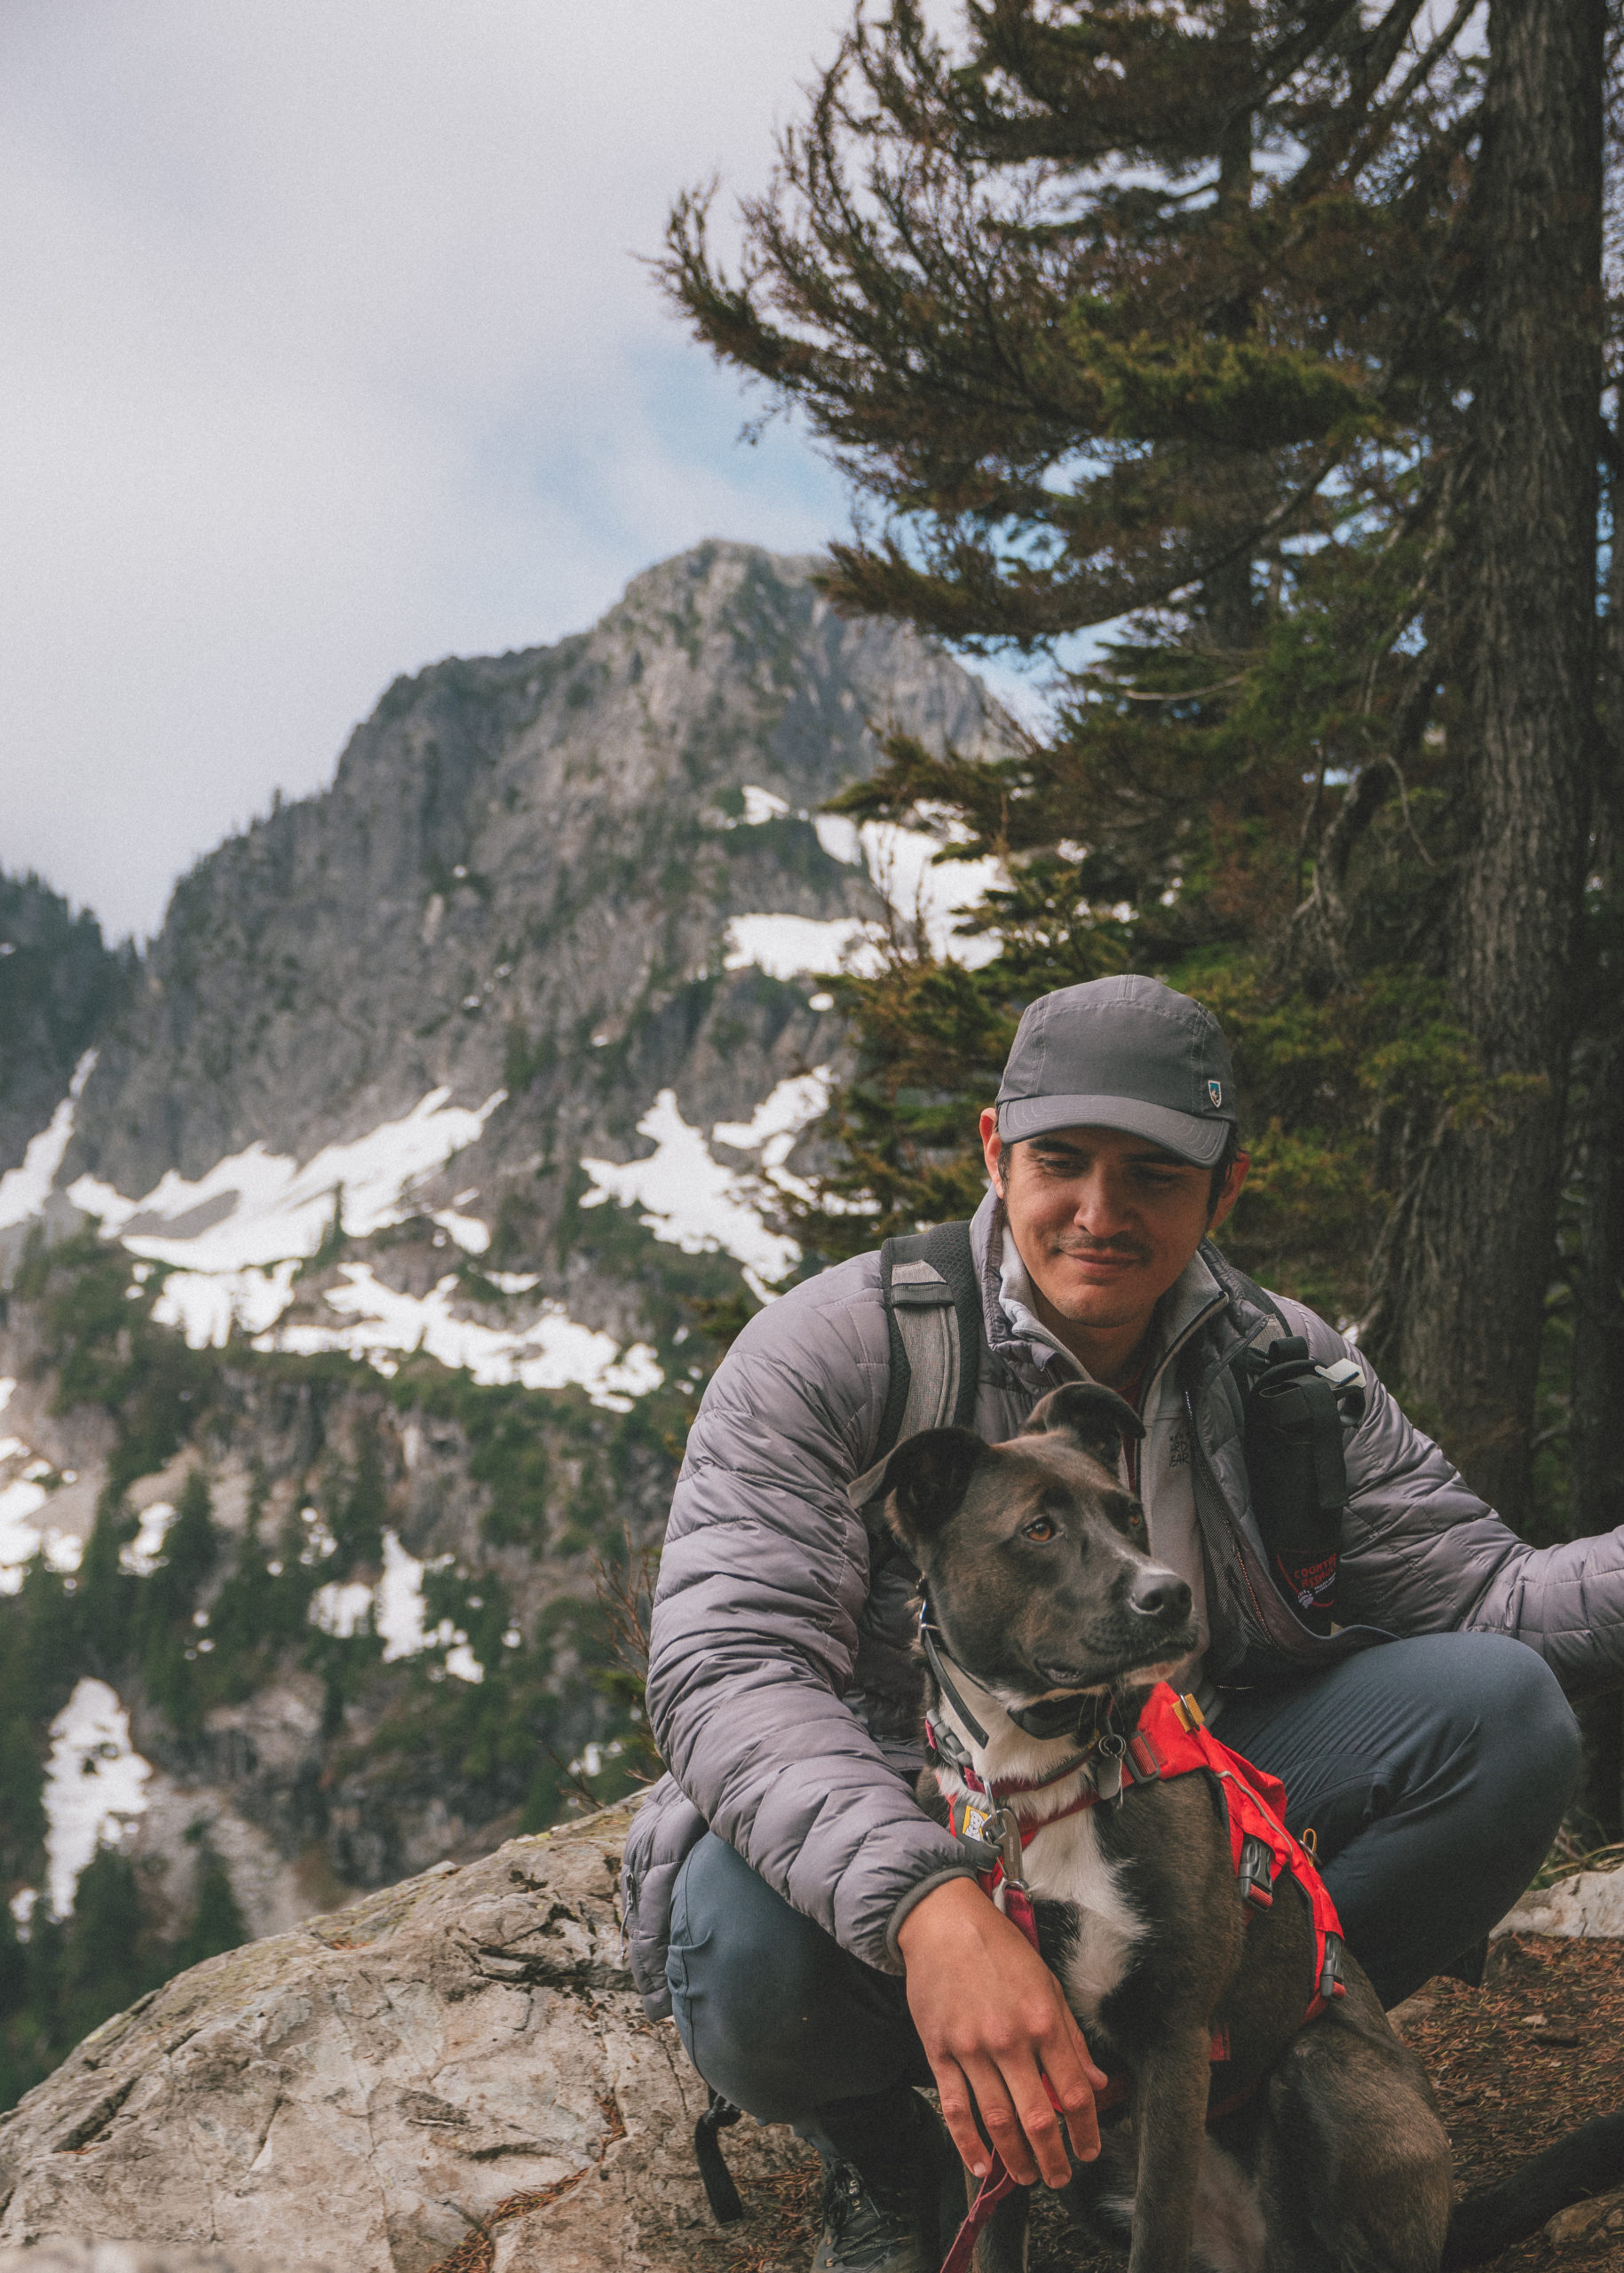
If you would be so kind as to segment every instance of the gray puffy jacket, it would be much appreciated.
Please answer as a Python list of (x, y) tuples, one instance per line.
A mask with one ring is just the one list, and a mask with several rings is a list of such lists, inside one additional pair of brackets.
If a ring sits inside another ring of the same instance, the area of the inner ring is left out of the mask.
[[(848, 1488), (873, 1465), (890, 1382), (889, 1336), (875, 1253), (806, 1280), (753, 1319), (710, 1382), (692, 1430), (671, 1510), (653, 1621), (648, 1698), (652, 1730), (669, 1770), (633, 1820), (622, 1891), (632, 1971), (652, 2016), (669, 2013), (665, 1972), (672, 1884), (685, 1856), (709, 1825), (785, 1898), (874, 1968), (899, 1973), (896, 1931), (912, 1905), (942, 1880), (970, 1872), (967, 1853), (915, 1804), (910, 1780), (922, 1764), (909, 1602), (916, 1572), (897, 1548), (871, 1556), (877, 1510), (854, 1508)], [(1624, 1531), (1540, 1550), (1517, 1539), (1412, 1425), (1366, 1367), (1367, 1409), (1344, 1432), (1351, 1496), (1343, 1517), (1337, 1615), (1350, 1625), (1405, 1636), (1462, 1628), (1514, 1634), (1543, 1654), (1571, 1694), (1615, 1685), (1624, 1677)], [(1184, 1324), (1153, 1365), (1165, 1411), (1176, 1412), (1200, 1522), (1211, 1641), (1207, 1667), (1220, 1683), (1248, 1648), (1304, 1667), (1361, 1643), (1358, 1633), (1320, 1640), (1302, 1628), (1268, 1580), (1242, 1461), (1240, 1393), (1229, 1361), (1281, 1330), (1214, 1248), (1205, 1245), (1181, 1284)], [(1080, 1369), (1002, 1299), (1002, 1210), (989, 1192), (970, 1229), (986, 1327), (974, 1425), (991, 1442), (1012, 1437), (1042, 1396)], [(1353, 1353), (1313, 1312), (1283, 1299), (1279, 1307), (1321, 1365)]]

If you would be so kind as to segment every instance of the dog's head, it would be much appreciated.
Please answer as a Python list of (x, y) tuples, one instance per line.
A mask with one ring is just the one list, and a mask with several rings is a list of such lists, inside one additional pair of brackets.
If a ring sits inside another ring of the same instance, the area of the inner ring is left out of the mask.
[(889, 1520), (923, 1574), (933, 1618), (954, 1659), (988, 1689), (1011, 1700), (1147, 1683), (1161, 1676), (1197, 1643), (1190, 1586), (1145, 1552), (1143, 1512), (1117, 1480), (1116, 1461), (1123, 1434), (1143, 1435), (1137, 1417), (1121, 1398), (1095, 1385), (1072, 1383), (1043, 1398), (1015, 1440), (991, 1446), (965, 1429), (946, 1428), (920, 1432), (898, 1445), (886, 1464)]

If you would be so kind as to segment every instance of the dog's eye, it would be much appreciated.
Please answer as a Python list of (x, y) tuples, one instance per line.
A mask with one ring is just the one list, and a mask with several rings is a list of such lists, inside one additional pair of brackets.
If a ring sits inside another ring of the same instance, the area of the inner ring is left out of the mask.
[(1024, 1528), (1023, 1535), (1037, 1543), (1047, 1543), (1058, 1536), (1058, 1526), (1048, 1516), (1041, 1516)]

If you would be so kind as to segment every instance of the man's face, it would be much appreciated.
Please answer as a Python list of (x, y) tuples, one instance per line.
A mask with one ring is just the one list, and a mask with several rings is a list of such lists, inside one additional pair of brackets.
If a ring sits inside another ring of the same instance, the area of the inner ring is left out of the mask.
[(1004, 1200), (1010, 1230), (1038, 1294), (1058, 1317), (1091, 1332), (1114, 1333), (1147, 1321), (1156, 1303), (1184, 1270), (1207, 1231), (1228, 1215), (1250, 1161), (1242, 1154), (1230, 1172), (1215, 1211), (1211, 1204), (1211, 1171), (1187, 1164), (1145, 1138), (1115, 1130), (1081, 1127), (1005, 1146), (996, 1133), (994, 1114), (988, 1111), (981, 1122), (988, 1172)]

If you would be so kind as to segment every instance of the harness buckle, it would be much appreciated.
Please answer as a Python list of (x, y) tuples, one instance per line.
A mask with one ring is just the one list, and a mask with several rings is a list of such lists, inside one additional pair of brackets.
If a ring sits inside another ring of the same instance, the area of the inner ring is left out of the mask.
[(1003, 1807), (989, 1818), (985, 1827), (984, 1836), (989, 1844), (995, 1841), (1001, 1844), (1001, 1862), (1004, 1884), (1015, 1889), (1025, 1889), (1020, 1820), (1010, 1808)]
[(1244, 1899), (1261, 1909), (1272, 1907), (1271, 1876), (1272, 1853), (1267, 1843), (1258, 1837), (1248, 1834), (1243, 1837), (1236, 1881)]
[(1333, 1999), (1345, 1997), (1346, 1990), (1342, 1973), (1343, 1943), (1338, 1936), (1327, 1933), (1325, 1939), (1325, 1954), (1318, 1985), (1318, 1995), (1327, 2002)]

